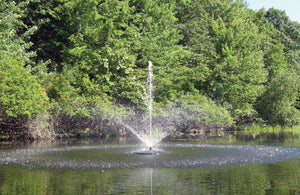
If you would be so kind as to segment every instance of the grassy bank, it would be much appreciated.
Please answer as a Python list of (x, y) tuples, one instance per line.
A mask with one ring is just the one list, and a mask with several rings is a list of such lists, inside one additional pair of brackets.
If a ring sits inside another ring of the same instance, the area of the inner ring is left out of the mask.
[(237, 128), (240, 130), (235, 131), (235, 133), (236, 135), (241, 134), (246, 134), (250, 135), (255, 136), (262, 134), (279, 133), (284, 132), (288, 132), (300, 134), (300, 125), (296, 126), (290, 127), (285, 126), (285, 127), (279, 125), (275, 126), (269, 126), (257, 124), (251, 124), (253, 125), (245, 126), (241, 126)]

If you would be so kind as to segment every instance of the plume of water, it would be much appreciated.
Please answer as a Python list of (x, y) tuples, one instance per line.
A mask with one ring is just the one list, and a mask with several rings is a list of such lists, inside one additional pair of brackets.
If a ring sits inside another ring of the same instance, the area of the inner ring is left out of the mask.
[(160, 108), (160, 110), (156, 109), (153, 109), (153, 71), (152, 67), (153, 65), (150, 60), (148, 63), (148, 75), (147, 82), (148, 86), (147, 93), (146, 97), (148, 106), (147, 112), (137, 113), (139, 112), (134, 112), (128, 113), (124, 116), (120, 116), (115, 115), (114, 117), (116, 122), (132, 132), (135, 136), (141, 140), (147, 147), (151, 148), (160, 142), (164, 138), (170, 134), (170, 132), (174, 131), (178, 125), (182, 121), (180, 116), (181, 112), (177, 108), (173, 107)]
[[(149, 117), (149, 140), (152, 140), (152, 113), (153, 109), (152, 105), (153, 101), (152, 92), (153, 84), (152, 80), (153, 76), (152, 63), (150, 60), (148, 63), (148, 78), (147, 80), (149, 88), (148, 91), (148, 95), (149, 103), (148, 107)], [(151, 147), (153, 146), (148, 146)]]

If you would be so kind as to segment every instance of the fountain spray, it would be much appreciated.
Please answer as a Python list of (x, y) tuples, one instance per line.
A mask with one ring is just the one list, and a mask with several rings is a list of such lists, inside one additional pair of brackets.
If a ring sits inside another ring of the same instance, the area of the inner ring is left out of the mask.
[[(152, 105), (153, 101), (152, 91), (153, 85), (152, 80), (153, 76), (152, 63), (150, 60), (148, 63), (148, 70), (149, 68), (148, 74), (148, 78), (147, 80), (149, 88), (148, 91), (148, 95), (149, 103), (148, 107), (149, 117), (149, 138), (151, 142), (152, 140), (152, 111), (153, 109)], [(154, 146), (150, 146), (149, 150), (152, 150), (152, 147)]]

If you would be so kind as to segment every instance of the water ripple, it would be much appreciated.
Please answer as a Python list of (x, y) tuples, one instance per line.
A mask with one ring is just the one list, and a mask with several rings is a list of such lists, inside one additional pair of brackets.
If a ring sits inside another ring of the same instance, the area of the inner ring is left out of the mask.
[(125, 168), (162, 167), (160, 168), (190, 168), (213, 167), (236, 165), (241, 165), (259, 163), (274, 163), (292, 158), (300, 158), (300, 150), (295, 148), (263, 146), (233, 145), (218, 145), (196, 144), (164, 144), (160, 146), (159, 155), (137, 155), (135, 152), (140, 148), (135, 145), (111, 145), (66, 147), (48, 148), (23, 149), (8, 151), (4, 151), (0, 152), (0, 164), (10, 165), (10, 164), (32, 168), (61, 168), (84, 169), (102, 169)]

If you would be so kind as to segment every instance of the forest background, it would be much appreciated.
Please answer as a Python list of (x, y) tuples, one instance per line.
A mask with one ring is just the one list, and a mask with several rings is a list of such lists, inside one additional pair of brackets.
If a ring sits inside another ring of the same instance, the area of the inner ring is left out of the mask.
[(105, 136), (120, 128), (114, 119), (117, 113), (144, 113), (147, 109), (148, 101), (146, 97), (147, 89), (148, 60), (154, 63), (154, 92), (155, 108), (180, 108), (187, 115), (188, 122), (185, 128), (195, 128), (190, 125), (195, 124), (199, 128), (228, 130), (236, 128), (241, 125), (257, 124), (266, 125), (294, 126), (300, 123), (299, 98), (300, 76), (300, 24), (290, 20), (283, 10), (274, 9), (254, 11), (248, 8), (242, 0), (52, 0), (0, 0), (0, 127), (2, 139), (22, 139), (52, 138), (61, 135), (69, 136), (74, 135)]

